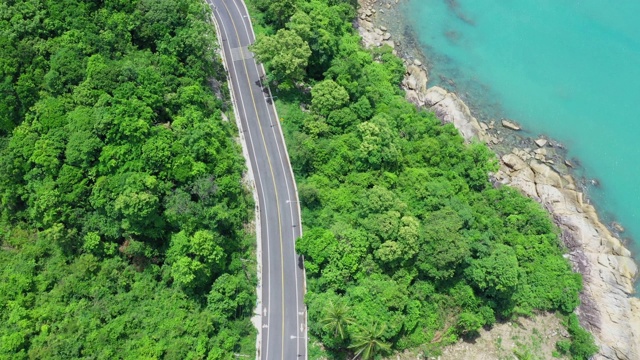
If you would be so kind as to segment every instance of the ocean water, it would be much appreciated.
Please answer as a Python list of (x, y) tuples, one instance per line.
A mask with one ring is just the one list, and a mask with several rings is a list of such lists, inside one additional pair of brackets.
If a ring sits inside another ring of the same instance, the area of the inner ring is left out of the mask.
[(489, 114), (494, 113), (516, 120), (534, 136), (544, 134), (565, 145), (570, 157), (579, 159), (585, 176), (599, 180), (600, 187), (589, 189), (588, 194), (605, 221), (617, 220), (627, 229), (623, 236), (630, 239), (630, 246), (638, 260), (640, 232), (640, 20), (640, 2), (636, 0), (623, 0), (612, 2), (599, 0), (406, 0), (403, 9), (408, 25), (415, 33), (429, 60), (431, 85), (441, 82), (449, 87), (455, 83), (455, 90), (487, 106)]

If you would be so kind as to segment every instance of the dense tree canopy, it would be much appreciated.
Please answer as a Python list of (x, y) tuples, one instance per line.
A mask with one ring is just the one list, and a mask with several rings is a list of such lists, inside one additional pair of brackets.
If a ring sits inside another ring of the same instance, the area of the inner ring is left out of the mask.
[[(253, 354), (256, 333), (248, 320), (255, 302), (254, 240), (244, 230), (251, 217), (251, 200), (240, 183), (245, 164), (235, 140), (234, 123), (222, 122), (221, 111), (227, 111), (226, 89), (224, 69), (214, 57), (215, 37), (205, 4), (197, 0), (84, 1), (78, 0), (14, 0), (0, 2), (0, 288), (0, 359), (113, 358), (229, 359), (234, 353)], [(209, 87), (214, 84), (219, 94), (217, 98)]]
[[(350, 23), (353, 12), (343, 0), (298, 0), (293, 11), (274, 21), (268, 16), (259, 17), (266, 33), (289, 31), (307, 43), (312, 51), (302, 79), (297, 78), (297, 88), (279, 92), (278, 102), (303, 207), (304, 235), (297, 243), (297, 250), (304, 255), (308, 281), (309, 333), (323, 342), (329, 358), (369, 358), (418, 346), (429, 355), (437, 354), (438, 348), (462, 337), (474, 337), (481, 327), (489, 327), (497, 321), (530, 315), (538, 311), (557, 311), (567, 316), (578, 306), (581, 280), (562, 256), (562, 244), (548, 214), (539, 205), (509, 187), (493, 187), (487, 174), (496, 170), (496, 157), (483, 143), (466, 144), (452, 124), (444, 125), (432, 114), (417, 109), (406, 101), (399, 86), (405, 67), (388, 46), (372, 50), (361, 49), (359, 37), (353, 34)], [(594, 352), (593, 339), (573, 321), (572, 341), (560, 344), (566, 353), (583, 360)], [(255, 48), (258, 58), (276, 49), (267, 45)], [(258, 11), (265, 5), (255, 0)], [(267, 60), (268, 70), (276, 70)]]
[(277, 84), (279, 88), (286, 89), (290, 89), (295, 83), (300, 81), (304, 78), (306, 69), (308, 65), (308, 60), (311, 52), (307, 43), (294, 32), (289, 30), (281, 29), (275, 35), (269, 36), (259, 36), (252, 48), (256, 55), (256, 59), (261, 62), (266, 64), (270, 70), (268, 76), (270, 81)]

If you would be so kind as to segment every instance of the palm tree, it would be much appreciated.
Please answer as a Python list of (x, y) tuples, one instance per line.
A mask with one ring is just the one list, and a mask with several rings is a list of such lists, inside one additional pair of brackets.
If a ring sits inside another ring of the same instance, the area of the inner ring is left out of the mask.
[(332, 331), (334, 337), (341, 337), (339, 338), (344, 341), (346, 326), (353, 323), (354, 319), (348, 315), (350, 308), (342, 301), (335, 303), (330, 300), (325, 310), (325, 316), (320, 321), (321, 327), (327, 331)]
[(355, 359), (359, 356), (364, 360), (372, 359), (375, 354), (382, 350), (386, 351), (390, 350), (391, 345), (382, 340), (382, 335), (386, 329), (384, 323), (380, 328), (376, 322), (371, 328), (361, 328), (359, 332), (355, 334), (352, 343), (348, 348), (354, 349), (356, 352), (353, 359)]

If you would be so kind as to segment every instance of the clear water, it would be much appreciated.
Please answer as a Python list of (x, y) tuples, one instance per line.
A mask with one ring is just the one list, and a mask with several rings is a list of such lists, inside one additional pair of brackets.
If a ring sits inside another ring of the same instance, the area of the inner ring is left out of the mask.
[(589, 194), (606, 220), (618, 220), (627, 230), (624, 235), (631, 238), (631, 246), (638, 258), (638, 243), (633, 241), (640, 238), (640, 2), (636, 0), (612, 1), (594, 0), (408, 0), (404, 10), (410, 26), (415, 31), (433, 67), (429, 75), (433, 83), (443, 76), (454, 81), (459, 92), (468, 92), (486, 103), (499, 102), (505, 116), (515, 119), (534, 134), (544, 134), (564, 144), (569, 149), (569, 156), (579, 158), (587, 176), (599, 180), (601, 188)]

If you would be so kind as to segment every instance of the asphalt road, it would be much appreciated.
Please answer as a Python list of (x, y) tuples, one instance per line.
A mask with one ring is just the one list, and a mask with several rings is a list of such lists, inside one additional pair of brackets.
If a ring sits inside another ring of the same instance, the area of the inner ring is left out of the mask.
[(260, 358), (265, 360), (280, 359), (307, 359), (307, 342), (306, 309), (303, 302), (305, 287), (302, 263), (295, 251), (295, 241), (301, 233), (298, 199), (294, 179), (279, 122), (269, 89), (261, 81), (264, 75), (264, 68), (256, 62), (247, 47), (256, 40), (243, 0), (207, 0), (213, 11), (223, 49), (225, 64), (229, 74), (237, 115), (241, 121), (241, 132), (243, 132), (257, 189), (260, 219), (262, 274), (261, 285), (262, 297), (262, 322), (260, 338)]

